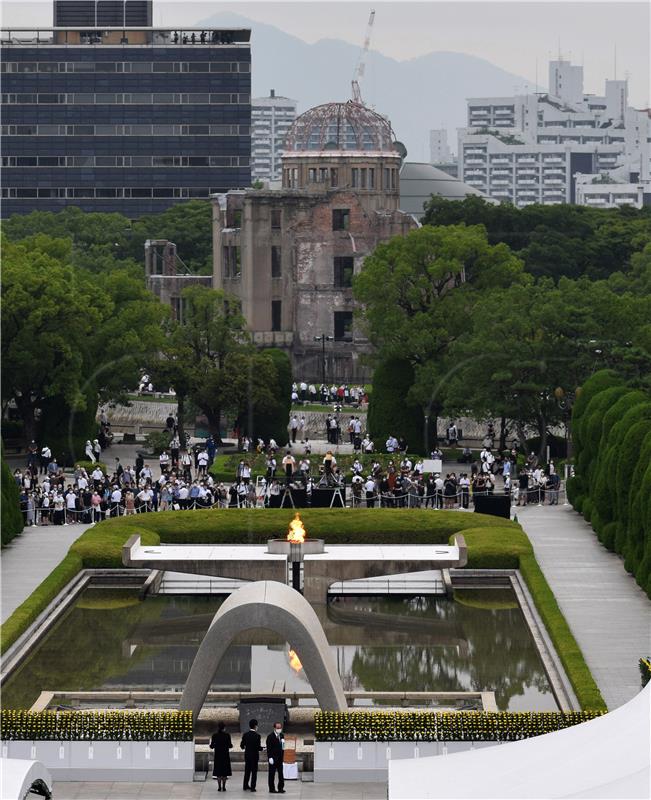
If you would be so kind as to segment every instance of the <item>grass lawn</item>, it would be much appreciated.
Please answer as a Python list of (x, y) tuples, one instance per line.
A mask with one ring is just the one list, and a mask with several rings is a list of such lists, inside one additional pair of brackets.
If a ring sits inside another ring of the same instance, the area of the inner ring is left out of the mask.
[[(444, 544), (450, 543), (455, 533), (463, 533), (468, 544), (469, 568), (520, 569), (562, 661), (582, 708), (605, 711), (606, 706), (585, 662), (578, 646), (535, 559), (531, 545), (520, 525), (504, 519), (479, 514), (449, 511), (438, 513), (420, 509), (304, 509), (300, 513), (310, 536), (323, 538), (329, 543)], [(146, 546), (167, 543), (259, 543), (284, 534), (294, 513), (294, 509), (222, 509), (181, 512), (155, 513), (107, 520), (88, 530), (72, 545), (65, 559), (9, 618), (0, 630), (3, 652), (18, 638), (51, 601), (82, 568), (121, 568), (121, 547), (133, 533), (138, 533)]]

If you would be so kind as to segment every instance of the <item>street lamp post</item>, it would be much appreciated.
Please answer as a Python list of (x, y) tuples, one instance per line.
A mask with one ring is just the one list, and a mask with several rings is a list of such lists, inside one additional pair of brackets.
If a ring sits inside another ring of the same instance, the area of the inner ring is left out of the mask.
[(322, 383), (325, 387), (326, 383), (326, 366), (325, 345), (326, 341), (333, 341), (334, 337), (323, 334), (319, 336), (315, 336), (313, 341), (320, 341), (322, 344)]

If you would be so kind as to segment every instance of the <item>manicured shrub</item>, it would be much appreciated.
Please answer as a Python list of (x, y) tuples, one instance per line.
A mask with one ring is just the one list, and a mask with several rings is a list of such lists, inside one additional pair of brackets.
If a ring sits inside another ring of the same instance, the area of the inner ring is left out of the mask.
[(23, 521), (23, 517), (20, 508), (20, 492), (13, 475), (10, 469), (4, 460), (2, 460), (0, 477), (1, 481), (1, 541), (3, 546), (11, 541), (15, 536), (22, 532), (24, 526)]
[(424, 417), (422, 407), (407, 401), (408, 392), (414, 382), (414, 369), (407, 360), (391, 359), (376, 366), (373, 377), (373, 390), (370, 398), (367, 421), (369, 431), (378, 448), (383, 450), (385, 442), (391, 434), (397, 438), (404, 437), (411, 452), (424, 452)]
[[(602, 525), (617, 519), (617, 504), (621, 498), (626, 505), (627, 499), (616, 495), (616, 466), (622, 441), (628, 429), (627, 422), (627, 412), (644, 403), (648, 403), (648, 399), (644, 392), (634, 390), (622, 395), (603, 415), (601, 439), (597, 455), (596, 464), (593, 474), (593, 488), (592, 497)], [(598, 532), (598, 528), (593, 522), (593, 526)]]
[(599, 373), (586, 383), (589, 391), (581, 394), (582, 403), (575, 431), (577, 477), (568, 484), (568, 496), (575, 507), (592, 526), (605, 547), (624, 556), (625, 567), (645, 591), (649, 592), (651, 581), (651, 500), (651, 398), (648, 392), (628, 389), (622, 384), (616, 385), (608, 373)]

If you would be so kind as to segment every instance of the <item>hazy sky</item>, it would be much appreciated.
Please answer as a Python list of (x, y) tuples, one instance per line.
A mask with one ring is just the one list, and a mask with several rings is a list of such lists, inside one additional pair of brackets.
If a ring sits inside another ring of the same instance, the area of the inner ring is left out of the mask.
[[(547, 87), (547, 60), (560, 51), (575, 63), (584, 65), (585, 91), (602, 93), (604, 79), (614, 77), (616, 49), (617, 78), (629, 77), (629, 96), (631, 105), (649, 107), (651, 16), (649, 2), (520, 2), (464, 1), (444, 2), (305, 2), (240, 2), (222, 3), (200, 0), (154, 0), (154, 23), (164, 26), (187, 25), (221, 11), (235, 11), (256, 21), (272, 24), (308, 42), (324, 38), (337, 38), (362, 45), (370, 8), (375, 7), (376, 13), (371, 48), (402, 61), (433, 51), (457, 51), (481, 57), (534, 83), (538, 60), (538, 84)], [(50, 25), (52, 21), (52, 3), (39, 0), (0, 0), (3, 25)]]

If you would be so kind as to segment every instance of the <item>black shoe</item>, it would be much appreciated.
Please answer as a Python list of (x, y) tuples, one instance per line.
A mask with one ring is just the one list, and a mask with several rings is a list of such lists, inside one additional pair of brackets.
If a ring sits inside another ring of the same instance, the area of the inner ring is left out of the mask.
[(251, 791), (250, 787), (246, 786), (243, 786), (243, 791)]

